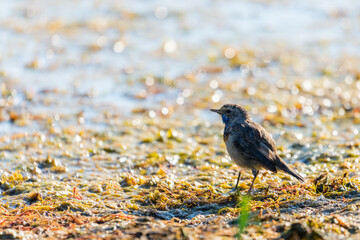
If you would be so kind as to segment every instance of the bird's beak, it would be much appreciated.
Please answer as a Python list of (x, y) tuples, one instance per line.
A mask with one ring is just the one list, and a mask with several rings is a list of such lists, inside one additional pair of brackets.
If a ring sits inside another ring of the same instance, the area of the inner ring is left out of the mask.
[(210, 111), (220, 114), (222, 114), (222, 111), (219, 109), (210, 109)]

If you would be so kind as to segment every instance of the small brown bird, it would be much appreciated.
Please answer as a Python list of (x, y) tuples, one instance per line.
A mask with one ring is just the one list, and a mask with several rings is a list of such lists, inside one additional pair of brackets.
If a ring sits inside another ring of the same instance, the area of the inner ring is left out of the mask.
[[(248, 192), (248, 194), (251, 194), (254, 182), (258, 174), (260, 169), (266, 169), (276, 173), (278, 169), (279, 169), (293, 176), (302, 182), (304, 181), (304, 178), (291, 169), (277, 153), (275, 143), (270, 134), (260, 125), (252, 121), (250, 116), (244, 108), (235, 104), (225, 104), (219, 109), (209, 109), (221, 115), (225, 127), (223, 137), (228, 152), (232, 160), (240, 167), (251, 169), (254, 177)], [(240, 170), (235, 188), (237, 188), (241, 174)]]

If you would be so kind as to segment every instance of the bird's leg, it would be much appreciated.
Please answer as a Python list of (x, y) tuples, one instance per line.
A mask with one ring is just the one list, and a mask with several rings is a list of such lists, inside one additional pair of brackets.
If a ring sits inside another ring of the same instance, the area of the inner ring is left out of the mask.
[(236, 189), (237, 189), (238, 185), (241, 175), (242, 172), (240, 170), (239, 172), (236, 185), (235, 188)]
[(256, 178), (259, 172), (259, 170), (254, 169), (253, 168), (252, 173), (254, 177), (250, 187), (248, 191), (249, 196), (250, 195), (254, 184)]

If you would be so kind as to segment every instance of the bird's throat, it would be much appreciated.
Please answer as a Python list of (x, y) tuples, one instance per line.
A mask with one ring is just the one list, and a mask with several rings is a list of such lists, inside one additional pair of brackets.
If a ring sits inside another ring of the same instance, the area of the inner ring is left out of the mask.
[(225, 115), (223, 114), (220, 116), (222, 116), (222, 120), (225, 125), (227, 125), (228, 124), (230, 119)]

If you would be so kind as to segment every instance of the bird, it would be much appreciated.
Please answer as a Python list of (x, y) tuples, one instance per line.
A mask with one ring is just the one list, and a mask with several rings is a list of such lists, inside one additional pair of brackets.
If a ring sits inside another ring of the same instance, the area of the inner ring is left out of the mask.
[[(223, 138), (228, 152), (231, 158), (237, 165), (243, 169), (250, 169), (253, 175), (253, 179), (247, 194), (251, 195), (254, 183), (261, 169), (269, 170), (275, 173), (279, 170), (291, 175), (303, 183), (304, 178), (289, 167), (281, 157), (277, 154), (275, 143), (271, 135), (260, 125), (254, 122), (249, 114), (244, 107), (236, 104), (225, 104), (219, 109), (210, 109), (210, 111), (217, 113), (220, 115), (225, 126), (223, 134)], [(241, 174), (241, 170), (239, 172), (235, 188), (235, 191), (238, 186)]]

